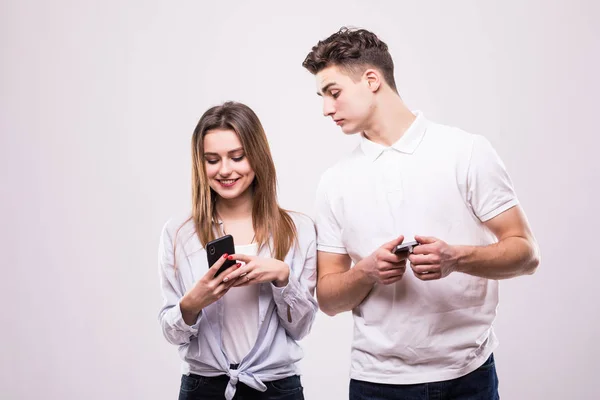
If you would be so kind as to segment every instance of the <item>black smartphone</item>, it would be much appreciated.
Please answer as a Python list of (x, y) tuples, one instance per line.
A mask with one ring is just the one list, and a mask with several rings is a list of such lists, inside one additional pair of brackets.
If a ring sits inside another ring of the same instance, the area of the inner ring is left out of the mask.
[[(226, 253), (230, 255), (235, 253), (235, 248), (233, 238), (231, 235), (226, 235), (209, 242), (206, 247), (208, 264), (209, 268), (217, 261)], [(218, 271), (216, 272), (215, 277), (230, 267), (236, 264), (237, 260), (225, 260), (224, 264), (220, 267)]]
[(411, 253), (413, 252), (413, 248), (419, 245), (420, 244), (416, 241), (412, 241), (410, 242), (403, 243), (399, 245), (398, 245), (394, 248), (393, 253), (398, 254), (405, 252)]

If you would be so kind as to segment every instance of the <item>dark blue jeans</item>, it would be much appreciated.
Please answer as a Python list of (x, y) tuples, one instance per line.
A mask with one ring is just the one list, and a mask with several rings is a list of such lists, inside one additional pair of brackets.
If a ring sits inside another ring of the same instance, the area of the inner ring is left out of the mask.
[(403, 385), (381, 384), (355, 380), (351, 380), (349, 400), (499, 400), (498, 387), (498, 382), (493, 355), (493, 353), (484, 364), (476, 370), (464, 376), (452, 380), (420, 384)]
[[(251, 388), (239, 381), (236, 387), (235, 400), (304, 400), (303, 391), (299, 375), (295, 375), (274, 381), (264, 382), (267, 387), (266, 392), (261, 392)], [(205, 377), (193, 374), (188, 375), (190, 376), (182, 375), (179, 400), (223, 400), (229, 377), (225, 375), (214, 377)]]

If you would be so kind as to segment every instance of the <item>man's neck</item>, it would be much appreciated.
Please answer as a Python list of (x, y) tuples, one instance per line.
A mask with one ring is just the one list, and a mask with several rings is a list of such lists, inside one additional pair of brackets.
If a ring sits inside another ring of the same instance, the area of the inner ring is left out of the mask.
[(379, 101), (373, 114), (368, 129), (364, 131), (365, 137), (372, 141), (386, 146), (390, 146), (401, 138), (414, 121), (416, 117), (406, 106), (396, 93), (384, 93)]

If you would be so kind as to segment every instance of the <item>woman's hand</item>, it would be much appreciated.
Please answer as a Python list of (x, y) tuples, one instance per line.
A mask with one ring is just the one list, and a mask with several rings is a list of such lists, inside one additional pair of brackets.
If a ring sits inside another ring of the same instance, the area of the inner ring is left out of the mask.
[(196, 321), (198, 316), (202, 309), (215, 302), (223, 296), (230, 288), (236, 284), (236, 280), (229, 279), (226, 283), (223, 278), (230, 274), (242, 265), (238, 263), (223, 271), (217, 278), (215, 275), (219, 269), (224, 263), (229, 255), (225, 254), (217, 260), (203, 277), (197, 281), (195, 285), (183, 296), (180, 302), (180, 306), (184, 321), (189, 325), (193, 325)]
[(237, 281), (233, 286), (247, 286), (245, 285), (267, 282), (272, 282), (275, 286), (280, 287), (286, 286), (288, 282), (290, 270), (289, 266), (283, 262), (279, 260), (271, 258), (263, 258), (241, 254), (234, 254), (228, 257), (246, 264), (225, 276), (224, 281), (228, 283), (232, 281)]

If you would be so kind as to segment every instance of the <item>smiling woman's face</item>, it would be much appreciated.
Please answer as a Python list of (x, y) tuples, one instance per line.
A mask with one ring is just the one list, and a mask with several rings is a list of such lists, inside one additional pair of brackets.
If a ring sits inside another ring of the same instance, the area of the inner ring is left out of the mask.
[(204, 137), (204, 160), (206, 173), (210, 187), (220, 196), (225, 199), (234, 199), (245, 193), (249, 188), (254, 180), (255, 174), (247, 158), (242, 145), (238, 136), (233, 130), (218, 130), (209, 130)]

